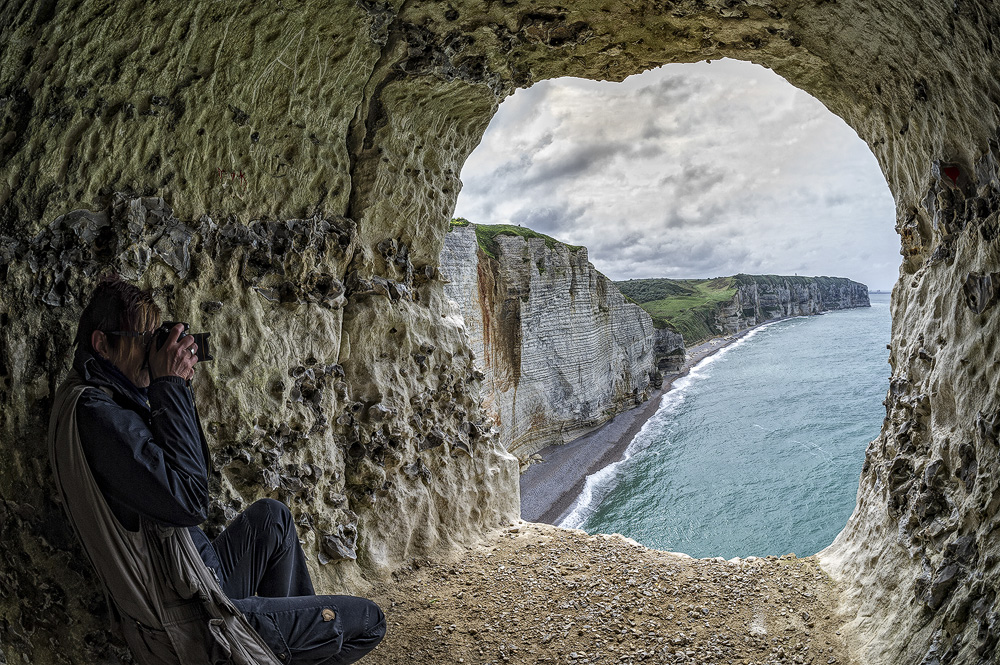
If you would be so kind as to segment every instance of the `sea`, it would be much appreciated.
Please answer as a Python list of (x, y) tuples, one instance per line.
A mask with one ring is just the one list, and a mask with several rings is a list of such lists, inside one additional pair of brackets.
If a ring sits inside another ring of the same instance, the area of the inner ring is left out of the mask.
[(809, 556), (831, 544), (853, 512), (866, 446), (880, 433), (890, 372), (887, 347), (890, 337), (889, 294), (871, 294), (871, 307), (829, 312), (821, 315), (786, 319), (761, 326), (699, 363), (663, 395), (660, 407), (630, 444), (622, 460), (589, 477), (583, 492), (560, 525), (598, 533), (619, 533), (651, 548), (685, 553), (697, 558), (785, 555)]

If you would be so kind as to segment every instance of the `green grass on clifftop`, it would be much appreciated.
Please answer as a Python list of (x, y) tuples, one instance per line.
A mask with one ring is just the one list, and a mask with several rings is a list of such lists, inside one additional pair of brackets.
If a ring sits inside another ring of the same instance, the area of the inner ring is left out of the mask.
[(736, 277), (723, 277), (712, 279), (695, 280), (651, 279), (639, 279), (615, 282), (620, 291), (638, 304), (651, 315), (654, 325), (659, 328), (669, 328), (681, 333), (688, 347), (720, 334), (715, 325), (715, 317), (718, 306), (731, 300), (736, 292)]
[(845, 278), (821, 276), (810, 277), (802, 276), (760, 275), (752, 275), (740, 273), (731, 278), (735, 285), (746, 285), (755, 284), (766, 286), (780, 286), (784, 285), (801, 286), (806, 286), (813, 284), (821, 288), (831, 287), (845, 282)]
[[(525, 238), (538, 238), (543, 240), (549, 249), (553, 249), (558, 245), (566, 246), (570, 252), (577, 252), (584, 247), (569, 245), (544, 234), (537, 232), (525, 227), (502, 224), (494, 225), (474, 224), (478, 243), (483, 252), (488, 256), (495, 259), (499, 252), (499, 246), (495, 239), (498, 235), (517, 236)], [(451, 219), (451, 227), (466, 227), (471, 224), (468, 220), (461, 218)]]

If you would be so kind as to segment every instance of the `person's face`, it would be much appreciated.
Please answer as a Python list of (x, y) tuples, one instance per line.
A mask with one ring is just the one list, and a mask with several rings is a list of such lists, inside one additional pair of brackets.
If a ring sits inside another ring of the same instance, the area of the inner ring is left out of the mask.
[(150, 377), (148, 367), (146, 363), (146, 354), (147, 346), (146, 340), (152, 337), (148, 335), (143, 337), (133, 337), (123, 338), (115, 351), (111, 353), (110, 360), (136, 387), (145, 388), (150, 385)]
[[(151, 330), (140, 336), (125, 336), (95, 331), (92, 340), (92, 345), (97, 353), (109, 361), (136, 386), (140, 388), (148, 387), (150, 383), (150, 378), (148, 366), (146, 362), (148, 348), (154, 334)], [(117, 344), (113, 349), (109, 340), (113, 336), (117, 337)]]

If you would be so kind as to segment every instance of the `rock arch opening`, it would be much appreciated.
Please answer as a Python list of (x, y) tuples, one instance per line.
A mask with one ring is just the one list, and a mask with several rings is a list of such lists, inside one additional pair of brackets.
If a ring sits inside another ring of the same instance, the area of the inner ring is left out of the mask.
[[(570, 79), (546, 80), (505, 100), (462, 172), (463, 188), (454, 214), (472, 227), (452, 226), (441, 261), (447, 292), (460, 302), (484, 378), (484, 392), (509, 450), (521, 459), (522, 518), (629, 536), (649, 546), (701, 556), (811, 555), (831, 543), (853, 510), (865, 447), (879, 431), (887, 386), (888, 294), (870, 310), (872, 320), (843, 321), (856, 332), (831, 340), (791, 337), (814, 353), (765, 354), (755, 381), (758, 393), (775, 393), (752, 409), (753, 394), (733, 388), (742, 372), (722, 381), (730, 360), (706, 366), (687, 379), (655, 353), (644, 355), (634, 339), (646, 335), (651, 350), (662, 327), (683, 333), (694, 357), (719, 347), (702, 338), (742, 334), (769, 319), (764, 301), (786, 302), (771, 312), (776, 318), (868, 304), (867, 294), (853, 301), (833, 292), (790, 294), (798, 275), (840, 275), (886, 293), (898, 274), (899, 255), (892, 200), (871, 150), (838, 117), (770, 71), (743, 61), (667, 65), (617, 83)], [(493, 351), (501, 337), (490, 323), (502, 317), (474, 285), (485, 273), (518, 296), (504, 301), (518, 311), (519, 374), (512, 382)], [(557, 244), (537, 233), (586, 249), (594, 268), (617, 282), (613, 286), (654, 315), (652, 330), (631, 329), (633, 309), (609, 306), (573, 284), (604, 284), (557, 252)], [(592, 431), (625, 410), (653, 411), (662, 397), (654, 384), (682, 386), (664, 399), (665, 409), (629, 447)], [(673, 282), (646, 282), (642, 278), (708, 278), (741, 274), (788, 275), (789, 284), (754, 283), (755, 294), (721, 281), (698, 298)], [(729, 403), (730, 419), (711, 420), (715, 406), (697, 417), (692, 399)], [(724, 322), (716, 305), (740, 311)], [(603, 308), (609, 315), (580, 316), (579, 310)], [(531, 467), (543, 460), (563, 471)], [(683, 423), (700, 421), (697, 434)], [(854, 401), (861, 384), (867, 399)], [(672, 478), (661, 487), (651, 477)], [(509, 234), (502, 244), (492, 234)]]
[[(289, 496), (320, 578), (357, 587), (416, 556), (462, 546), (515, 513), (513, 464), (478, 427), (482, 417), (472, 398), (477, 378), (460, 328), (446, 314), (436, 263), (458, 191), (458, 174), (501, 100), (517, 88), (560, 75), (615, 80), (661, 64), (728, 57), (762, 63), (821, 101), (856, 130), (877, 158), (894, 197), (905, 261), (893, 296), (892, 375), (883, 430), (867, 452), (857, 507), (848, 527), (820, 559), (844, 588), (844, 606), (864, 662), (991, 662), (999, 640), (996, 479), (1000, 418), (995, 341), (998, 324), (1000, 158), (995, 8), (986, 0), (955, 3), (851, 0), (815, 3), (724, 1), (635, 5), (519, 3), (352, 3), (333, 7), (195, 2), (167, 11), (152, 3), (102, 4), (3, 3), (0, 56), (0, 273), (6, 281), (0, 303), (0, 397), (2, 642), (5, 657), (55, 663), (66, 653), (99, 662), (114, 652), (99, 618), (100, 598), (49, 495), (43, 445), (48, 400), (63, 373), (79, 299), (102, 269), (114, 267), (161, 291), (178, 317), (238, 332), (241, 340), (270, 340), (264, 351), (233, 339), (232, 372), (206, 380), (216, 455), (231, 456), (215, 512), (260, 495)], [(331, 560), (355, 535), (356, 559)], [(254, 447), (255, 423), (269, 445)]]

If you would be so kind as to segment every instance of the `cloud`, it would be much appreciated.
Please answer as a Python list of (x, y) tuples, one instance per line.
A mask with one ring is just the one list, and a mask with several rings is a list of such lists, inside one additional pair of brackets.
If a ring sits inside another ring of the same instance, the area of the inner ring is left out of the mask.
[(541, 160), (536, 157), (526, 174), (524, 180), (535, 187), (542, 187), (554, 180), (566, 180), (581, 175), (590, 174), (595, 170), (603, 167), (614, 157), (624, 151), (627, 147), (617, 144), (608, 142), (596, 144), (576, 144), (546, 160)]
[(569, 243), (587, 245), (592, 263), (615, 280), (643, 276), (697, 277), (759, 271), (841, 275), (864, 281), (874, 288), (889, 288), (896, 279), (899, 246), (894, 227), (894, 204), (873, 155), (855, 133), (821, 104), (762, 67), (726, 60), (710, 64), (673, 65), (632, 77), (620, 84), (569, 79), (548, 81), (518, 92), (502, 104), (480, 145), (463, 168), (464, 187), (455, 213), (478, 223), (520, 223)]
[(522, 208), (511, 215), (511, 222), (548, 235), (558, 236), (579, 225), (579, 220), (587, 215), (587, 206), (573, 206), (566, 203), (560, 203), (553, 205), (543, 205), (536, 207), (528, 207)]
[(827, 192), (823, 198), (823, 203), (825, 206), (830, 208), (842, 205), (848, 205), (851, 201), (851, 196), (846, 192)]

